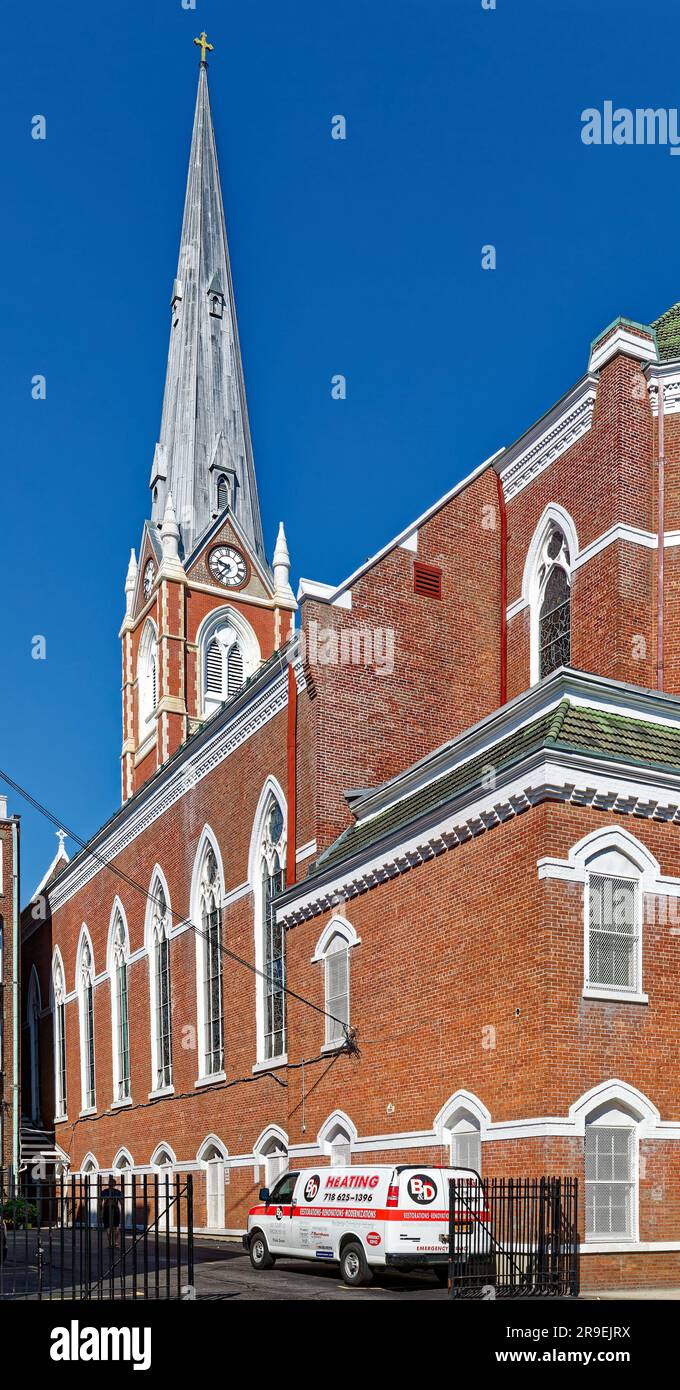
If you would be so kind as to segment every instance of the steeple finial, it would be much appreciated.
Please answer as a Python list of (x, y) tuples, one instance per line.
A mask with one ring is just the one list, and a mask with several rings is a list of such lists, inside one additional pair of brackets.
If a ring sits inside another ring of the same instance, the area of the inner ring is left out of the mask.
[(168, 492), (161, 531), (161, 539), (164, 558), (175, 562), (178, 558), (178, 546), (180, 534), (171, 493)]
[(288, 599), (293, 597), (289, 582), (290, 568), (291, 563), (283, 523), (280, 522), (273, 559), (273, 568), (275, 587), (275, 596)]
[(130, 557), (125, 584), (126, 606), (126, 614), (130, 614), (132, 610), (132, 606), (137, 577), (138, 567), (134, 548), (130, 552)]
[(214, 45), (208, 42), (206, 32), (202, 31), (200, 37), (195, 37), (193, 41), (195, 45), (198, 45), (201, 49), (201, 63), (206, 64), (206, 50), (213, 51)]

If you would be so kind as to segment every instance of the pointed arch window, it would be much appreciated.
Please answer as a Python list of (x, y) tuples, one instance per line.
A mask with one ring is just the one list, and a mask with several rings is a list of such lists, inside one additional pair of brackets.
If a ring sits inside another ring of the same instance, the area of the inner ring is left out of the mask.
[(149, 621), (145, 626), (140, 644), (138, 664), (138, 694), (139, 740), (141, 744), (154, 732), (154, 716), (158, 701), (158, 658), (156, 632), (153, 624)]
[(130, 1099), (130, 1068), (127, 939), (125, 924), (121, 913), (117, 910), (113, 926), (111, 970), (112, 974), (114, 1043), (114, 1097), (116, 1101), (123, 1102)]
[(539, 560), (537, 601), (538, 609), (538, 679), (543, 678), (559, 667), (569, 665), (571, 650), (571, 603), (570, 558), (569, 548), (563, 532), (557, 525), (552, 525), (544, 542)]
[(80, 965), (80, 1006), (82, 1105), (83, 1110), (94, 1110), (96, 1103), (95, 1064), (94, 1021), (94, 966), (89, 942), (85, 941), (82, 946)]
[(208, 846), (205, 854), (201, 876), (200, 899), (203, 975), (202, 982), (203, 1004), (203, 1074), (207, 1076), (221, 1073), (224, 1063), (224, 1035), (222, 973), (221, 887), (216, 859), (212, 847)]
[(230, 494), (229, 481), (225, 475), (221, 474), (218, 479), (217, 484), (217, 507), (219, 513), (228, 506), (230, 501)]
[(233, 698), (256, 669), (261, 659), (259, 645), (250, 624), (239, 614), (229, 607), (218, 611), (203, 628), (200, 640), (203, 706), (206, 717), (214, 712), (225, 700)]
[(170, 970), (170, 916), (163, 886), (159, 883), (154, 891), (153, 928), (153, 964), (154, 1053), (155, 1069), (154, 1085), (157, 1090), (170, 1087), (172, 1083), (171, 983)]
[(206, 651), (206, 669), (205, 700), (206, 710), (214, 707), (238, 693), (244, 682), (244, 657), (238, 636), (231, 626), (225, 625), (217, 630), (211, 639)]
[(283, 925), (276, 920), (275, 899), (285, 886), (285, 825), (283, 811), (277, 799), (272, 794), (267, 805), (264, 820), (264, 833), (261, 851), (261, 923), (263, 975), (262, 984), (264, 1059), (268, 1060), (285, 1055), (285, 962)]
[(349, 1023), (349, 944), (343, 935), (336, 933), (332, 938), (326, 950), (324, 963), (325, 979), (326, 1045), (338, 1044), (344, 1041)]
[(65, 996), (63, 970), (59, 958), (54, 961), (53, 974), (54, 1009), (54, 1055), (55, 1077), (55, 1118), (58, 1120), (66, 1118), (67, 1108), (66, 1049), (65, 1042)]

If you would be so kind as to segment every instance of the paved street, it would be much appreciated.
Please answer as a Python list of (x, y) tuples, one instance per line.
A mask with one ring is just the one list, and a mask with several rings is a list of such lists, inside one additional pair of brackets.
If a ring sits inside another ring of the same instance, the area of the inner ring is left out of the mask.
[(446, 1300), (447, 1295), (432, 1275), (421, 1273), (408, 1275), (386, 1272), (378, 1274), (371, 1285), (363, 1289), (351, 1289), (342, 1283), (337, 1266), (312, 1264), (312, 1262), (280, 1259), (272, 1270), (255, 1273), (247, 1255), (237, 1241), (196, 1238), (195, 1243), (195, 1284), (198, 1298), (237, 1298), (251, 1300), (335, 1300), (360, 1299), (364, 1301), (402, 1299)]

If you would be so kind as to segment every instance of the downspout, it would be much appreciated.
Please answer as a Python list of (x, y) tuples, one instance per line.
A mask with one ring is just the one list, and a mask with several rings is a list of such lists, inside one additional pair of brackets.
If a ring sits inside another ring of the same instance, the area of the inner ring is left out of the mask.
[(657, 576), (657, 689), (664, 690), (664, 546), (665, 524), (665, 451), (664, 388), (663, 381), (659, 379), (658, 398), (658, 528), (657, 545), (658, 553)]
[(20, 1161), (20, 1149), (19, 1145), (20, 1131), (19, 1119), (20, 1111), (20, 1082), (19, 1059), (20, 1034), (19, 1029), (20, 999), (20, 937), (19, 890), (19, 849), (18, 822), (15, 817), (12, 822), (13, 880), (13, 931), (12, 976), (13, 1047), (12, 1086), (13, 1090), (12, 1101), (12, 1175), (14, 1183), (18, 1180)]
[(507, 700), (507, 515), (501, 475), (496, 473), (500, 518), (500, 542), (501, 546), (500, 567), (500, 706), (504, 705)]
[(297, 683), (292, 663), (288, 664), (287, 735), (287, 798), (288, 802), (287, 827), (286, 886), (290, 886), (296, 882), (296, 792), (297, 770), (296, 752), (297, 734)]

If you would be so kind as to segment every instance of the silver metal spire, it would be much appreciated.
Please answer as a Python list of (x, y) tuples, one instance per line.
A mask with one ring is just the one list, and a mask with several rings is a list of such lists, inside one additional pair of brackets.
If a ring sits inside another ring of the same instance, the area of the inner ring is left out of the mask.
[(217, 155), (209, 99), (205, 53), (202, 49), (177, 275), (173, 288), (171, 332), (160, 436), (155, 452), (151, 477), (153, 522), (162, 523), (167, 495), (171, 491), (180, 530), (182, 555), (189, 555), (227, 502), (261, 561), (265, 556), (246, 400)]

